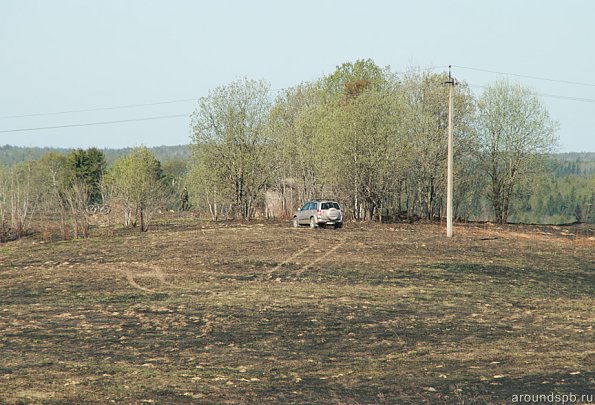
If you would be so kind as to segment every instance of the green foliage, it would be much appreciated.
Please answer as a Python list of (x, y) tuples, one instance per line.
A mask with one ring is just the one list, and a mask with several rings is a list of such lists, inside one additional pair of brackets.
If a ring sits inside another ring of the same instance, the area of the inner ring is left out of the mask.
[[(520, 222), (556, 224), (580, 222), (581, 223), (595, 223), (595, 173), (579, 175), (563, 170), (547, 171), (535, 181), (531, 188), (531, 193), (524, 199), (522, 204), (511, 218), (512, 222)], [(556, 167), (560, 164), (558, 159), (551, 159), (551, 167)], [(579, 161), (579, 166), (584, 163), (588, 165), (589, 160), (585, 162)]]
[(56, 152), (48, 152), (38, 161), (38, 165), (45, 175), (45, 185), (55, 192), (62, 192), (69, 186), (70, 174), (67, 168), (68, 166), (66, 155)]
[(361, 59), (353, 63), (348, 62), (338, 66), (333, 73), (323, 79), (323, 90), (325, 97), (332, 99), (336, 97), (355, 98), (367, 90), (374, 90), (378, 91), (386, 88), (390, 80), (391, 75), (389, 66), (383, 69), (379, 67), (370, 59), (365, 60)]
[[(402, 92), (412, 113), (412, 119), (408, 122), (412, 140), (411, 166), (415, 169), (409, 172), (403, 183), (404, 209), (410, 212), (415, 212), (424, 218), (430, 219), (442, 215), (446, 191), (446, 175), (448, 108), (448, 86), (444, 85), (448, 78), (447, 74), (433, 74), (425, 72), (411, 72), (402, 78)], [(471, 194), (477, 194), (477, 176), (474, 170), (467, 170), (475, 165), (474, 151), (478, 148), (473, 123), (475, 111), (475, 101), (466, 83), (459, 83), (456, 88), (453, 104), (454, 110), (453, 128), (454, 138), (454, 155), (458, 201), (468, 201)], [(462, 217), (465, 207), (461, 204), (455, 204)], [(464, 165), (458, 163), (464, 161)]]
[(102, 176), (106, 168), (106, 163), (105, 154), (96, 148), (91, 148), (87, 150), (77, 149), (70, 152), (66, 158), (66, 168), (71, 182), (79, 182), (84, 185), (88, 195), (87, 204), (96, 204), (102, 202), (101, 187)]
[(388, 202), (387, 200), (405, 174), (411, 163), (411, 144), (407, 128), (411, 114), (402, 97), (389, 91), (369, 89), (347, 103), (337, 102), (328, 105), (323, 127), (317, 144), (324, 152), (321, 157), (324, 163), (326, 179), (334, 183), (331, 187), (345, 201), (349, 201), (355, 216), (360, 218), (366, 211), (371, 216)]
[(534, 93), (518, 84), (502, 81), (487, 88), (478, 103), (479, 110), (478, 123), (483, 164), (482, 168), (490, 180), (488, 196), (494, 209), (497, 223), (506, 223), (517, 192), (522, 190), (517, 187), (545, 168), (545, 157), (556, 149), (557, 143), (555, 132), (557, 126), (550, 118), (546, 108)]
[(168, 193), (160, 163), (146, 147), (134, 149), (130, 154), (116, 160), (107, 175), (107, 184), (112, 189), (113, 196), (120, 199), (123, 203), (125, 216), (125, 225), (135, 226), (140, 219), (140, 230), (144, 233), (148, 228), (150, 214), (164, 204)]
[(268, 124), (271, 105), (269, 97), (270, 86), (265, 82), (242, 79), (228, 85), (216, 88), (206, 97), (200, 98), (198, 107), (192, 115), (192, 126), (197, 168), (193, 173), (202, 173), (192, 178), (196, 181), (204, 182), (199, 187), (204, 188), (207, 194), (225, 196), (225, 202), (231, 205), (234, 215), (244, 219), (252, 218), (255, 213), (256, 205), (264, 190), (271, 180), (272, 169), (275, 163), (271, 158), (272, 146)]
[[(46, 155), (52, 153), (67, 156), (73, 149), (57, 148), (24, 147), (5, 145), (0, 147), (0, 166), (4, 166), (9, 167), (24, 161), (37, 160), (41, 159)], [(152, 147), (148, 148), (155, 156), (159, 160), (164, 163), (170, 161), (188, 161), (191, 157), (191, 152), (187, 145), (179, 145), (175, 146), (166, 146)], [(111, 165), (115, 160), (132, 152), (134, 148), (130, 148), (114, 149), (107, 148), (98, 150), (105, 155), (105, 160), (107, 165)]]
[(49, 153), (56, 153), (64, 155), (68, 153), (70, 149), (56, 148), (22, 147), (7, 145), (0, 146), (0, 166), (10, 167), (22, 162), (41, 159), (44, 156)]
[[(186, 186), (194, 208), (208, 212), (214, 220), (222, 216), (249, 219), (260, 213), (289, 217), (304, 201), (313, 198), (337, 198), (343, 205), (348, 216), (355, 219), (410, 218), (434, 219), (444, 217), (448, 110), (448, 75), (417, 71), (399, 75), (369, 59), (343, 63), (327, 76), (283, 90), (273, 102), (268, 82), (242, 79), (214, 89), (200, 100), (191, 118), (192, 146), (184, 146), (111, 150), (73, 150), (0, 147), (0, 166), (24, 160), (29, 163), (31, 178), (24, 171), (17, 176), (7, 168), (3, 173), (0, 200), (5, 208), (16, 187), (29, 190), (37, 208), (60, 213), (64, 224), (72, 217), (75, 235), (81, 222), (85, 228), (84, 208), (90, 203), (122, 202), (127, 226), (140, 222), (143, 231), (152, 210), (177, 207), (179, 195)], [(556, 125), (537, 96), (523, 86), (501, 81), (489, 87), (479, 100), (474, 97), (466, 83), (458, 83), (454, 92), (454, 215), (469, 220), (544, 222), (594, 222), (595, 153), (551, 155), (556, 143)]]
[[(186, 181), (190, 167), (189, 162), (185, 160), (169, 159), (161, 164), (164, 180), (171, 188), (173, 193), (180, 196), (185, 187), (187, 187)], [(172, 204), (170, 208), (178, 209), (182, 208), (178, 200), (176, 204)]]
[(275, 155), (277, 162), (275, 181), (275, 186), (281, 193), (285, 210), (285, 215), (289, 215), (305, 200), (324, 195), (326, 191), (323, 186), (324, 180), (324, 171), (318, 149), (318, 135), (325, 113), (323, 106), (323, 94), (320, 81), (312, 83), (303, 83), (293, 88), (288, 89), (278, 96), (270, 115), (270, 127), (274, 143), (276, 144)]

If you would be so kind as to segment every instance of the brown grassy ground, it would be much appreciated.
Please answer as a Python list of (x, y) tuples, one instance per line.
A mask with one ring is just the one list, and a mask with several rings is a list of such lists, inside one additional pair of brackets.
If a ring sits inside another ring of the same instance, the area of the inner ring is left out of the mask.
[(119, 229), (107, 238), (105, 228), (93, 229), (91, 239), (46, 243), (32, 238), (0, 246), (0, 403), (189, 403), (214, 404), (259, 403), (296, 404), (510, 403), (514, 395), (559, 393), (592, 394), (595, 387), (593, 333), (595, 246), (592, 228), (456, 226), (454, 239), (446, 239), (444, 229), (434, 225), (348, 225), (340, 230), (293, 229), (282, 223), (212, 223), (172, 217), (163, 219), (146, 234)]

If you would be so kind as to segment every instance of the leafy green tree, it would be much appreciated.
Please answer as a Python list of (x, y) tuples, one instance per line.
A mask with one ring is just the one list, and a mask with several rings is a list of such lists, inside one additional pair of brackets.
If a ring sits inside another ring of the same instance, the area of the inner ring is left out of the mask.
[(312, 85), (318, 95), (313, 102), (292, 115), (293, 121), (289, 127), (293, 144), (294, 165), (308, 170), (303, 170), (303, 182), (311, 186), (304, 195), (308, 198), (329, 196), (342, 199), (355, 218), (371, 217), (387, 203), (402, 175), (408, 143), (404, 138), (406, 133), (404, 123), (408, 118), (405, 104), (399, 94), (396, 76), (391, 73), (389, 68), (380, 68), (371, 59), (343, 64), (317, 84)]
[(217, 221), (221, 215), (227, 214), (227, 208), (232, 205), (233, 198), (232, 193), (230, 188), (225, 186), (221, 179), (221, 174), (215, 174), (212, 168), (203, 163), (198, 162), (192, 165), (185, 179), (185, 183), (188, 184), (189, 199), (191, 206), (195, 207), (210, 214), (212, 220)]
[(557, 148), (556, 123), (552, 121), (546, 108), (532, 91), (520, 85), (506, 81), (501, 81), (489, 86), (478, 101), (478, 130), (483, 162), (482, 168), (489, 178), (489, 199), (493, 207), (497, 223), (507, 223), (511, 208), (520, 183), (527, 180), (544, 168), (547, 155)]
[(45, 154), (40, 160), (35, 162), (42, 179), (39, 184), (43, 192), (42, 207), (44, 211), (59, 214), (64, 239), (84, 237), (88, 237), (90, 226), (90, 214), (88, 210), (89, 204), (102, 202), (101, 183), (106, 162), (102, 151), (93, 148), (88, 150), (77, 149), (71, 151), (66, 155), (52, 151)]
[(136, 226), (139, 222), (141, 232), (147, 232), (150, 221), (151, 214), (164, 205), (169, 191), (164, 181), (160, 162), (155, 157), (146, 147), (140, 147), (115, 161), (108, 175), (107, 182), (110, 188), (114, 189), (114, 197), (119, 198), (124, 208), (124, 226)]
[(323, 92), (326, 99), (331, 99), (337, 97), (355, 98), (367, 90), (377, 90), (385, 89), (387, 84), (387, 79), (392, 75), (389, 67), (381, 68), (370, 59), (360, 59), (353, 63), (349, 62), (344, 63), (336, 68), (334, 72), (323, 79)]
[(253, 218), (257, 203), (263, 200), (264, 191), (273, 178), (275, 161), (271, 159), (274, 146), (271, 138), (268, 124), (271, 102), (269, 96), (270, 88), (267, 82), (241, 79), (228, 85), (219, 87), (209, 93), (209, 95), (200, 99), (197, 108), (192, 115), (192, 126), (196, 165), (203, 166), (198, 171), (204, 173), (208, 171), (214, 181), (204, 185), (214, 192), (232, 199), (230, 203), (235, 216), (245, 219)]
[(371, 219), (392, 203), (390, 196), (394, 195), (397, 186), (405, 176), (409, 166), (410, 142), (407, 126), (411, 114), (401, 95), (385, 90), (364, 90), (358, 97), (349, 96), (346, 100), (329, 104), (325, 122), (324, 136), (317, 142), (324, 154), (326, 178), (334, 182), (342, 198), (349, 201), (355, 218), (367, 217)]
[(290, 215), (306, 200), (316, 197), (323, 197), (325, 192), (332, 192), (323, 189), (324, 173), (321, 163), (318, 141), (318, 135), (324, 115), (321, 85), (320, 81), (312, 83), (303, 83), (297, 86), (286, 90), (278, 96), (270, 114), (270, 127), (274, 142), (278, 147), (274, 150), (277, 170), (275, 178), (277, 192), (281, 193), (285, 214)]
[[(448, 79), (448, 75), (416, 71), (403, 75), (401, 89), (414, 117), (409, 122), (409, 128), (412, 133), (412, 163), (415, 170), (411, 170), (404, 186), (406, 197), (406, 209), (417, 212), (423, 217), (430, 219), (442, 215), (442, 208), (445, 200), (446, 188), (447, 133), (448, 123), (448, 86), (444, 84)], [(473, 170), (474, 161), (472, 152), (477, 148), (475, 132), (473, 130), (473, 122), (475, 107), (475, 100), (465, 82), (458, 84), (455, 89), (453, 104), (454, 109), (453, 130), (453, 146), (456, 184), (455, 191), (455, 210), (462, 214), (466, 211), (465, 204), (473, 204), (472, 196), (477, 195), (478, 179)]]

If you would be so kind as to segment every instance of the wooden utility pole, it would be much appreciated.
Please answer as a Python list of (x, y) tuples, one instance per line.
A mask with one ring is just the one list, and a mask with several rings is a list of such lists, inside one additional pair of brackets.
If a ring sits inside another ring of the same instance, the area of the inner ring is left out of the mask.
[(448, 146), (447, 169), (447, 237), (452, 237), (453, 233), (453, 206), (452, 202), (453, 192), (453, 153), (452, 130), (453, 102), (455, 80), (451, 77), (451, 67), (449, 64), (449, 81), (445, 83), (449, 85), (448, 117)]

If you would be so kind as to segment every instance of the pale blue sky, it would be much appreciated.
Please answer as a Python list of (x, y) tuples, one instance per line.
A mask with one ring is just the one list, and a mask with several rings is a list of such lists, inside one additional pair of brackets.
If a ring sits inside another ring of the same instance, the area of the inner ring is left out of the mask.
[[(560, 126), (561, 151), (595, 151), (595, 0), (503, 0), (335, 1), (313, 0), (288, 1), (94, 0), (0, 0), (0, 145), (68, 147), (111, 147), (172, 145), (190, 143), (189, 117), (199, 97), (207, 95), (210, 90), (244, 76), (269, 81), (273, 89), (288, 87), (329, 74), (341, 63), (369, 57), (382, 67), (388, 65), (397, 73), (416, 67), (435, 67), (442, 72), (451, 63), (454, 77), (468, 82), (476, 93), (503, 76), (518, 81), (543, 95), (542, 100)], [(137, 119), (175, 115), (179, 117), (111, 124), (3, 133), (7, 130)], [(18, 117), (13, 116), (157, 103), (176, 100), (172, 103), (61, 114)], [(580, 83), (576, 84), (491, 73), (500, 72)]]

